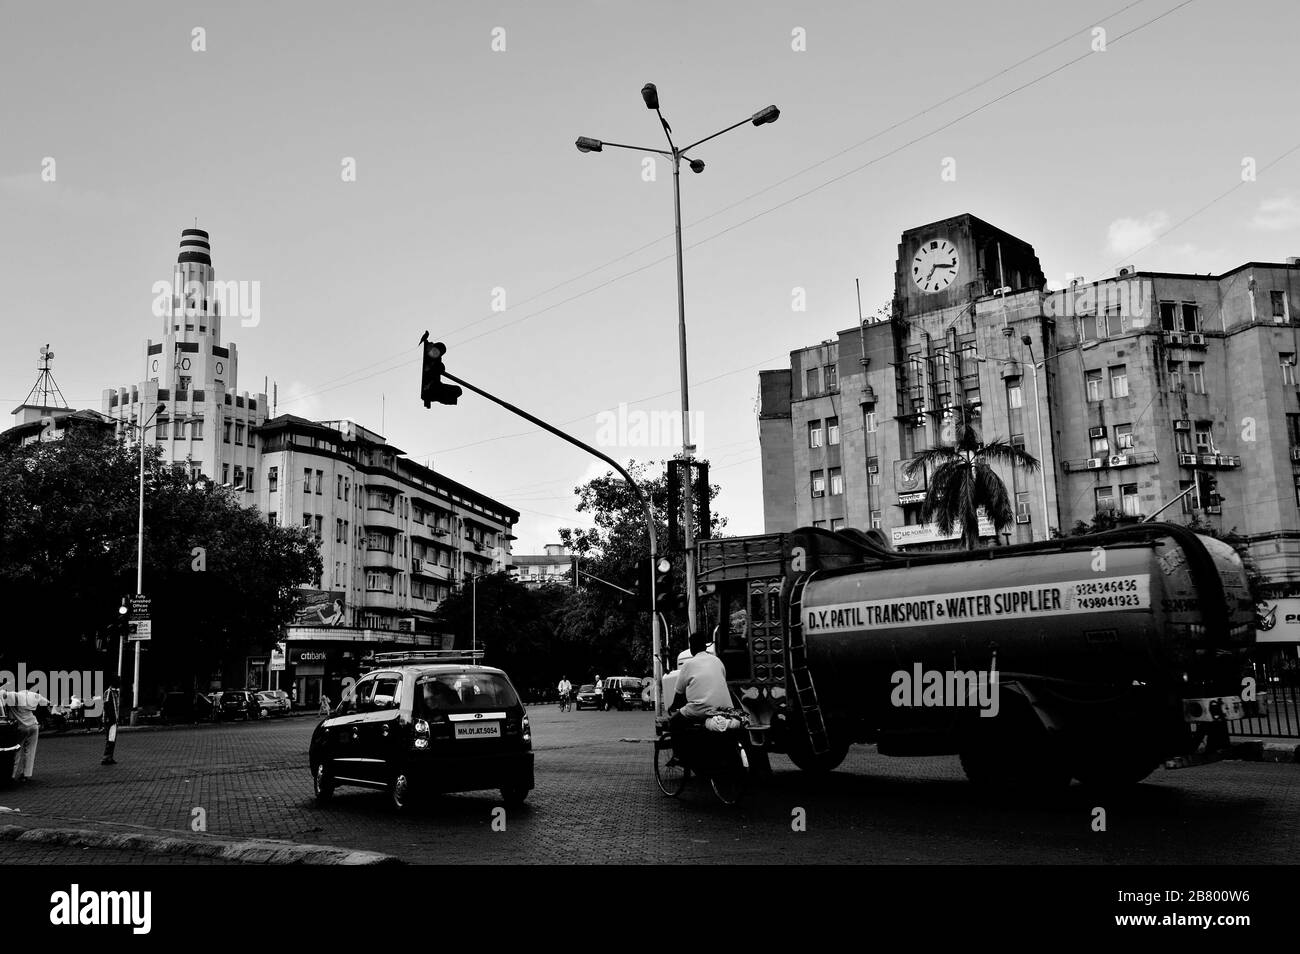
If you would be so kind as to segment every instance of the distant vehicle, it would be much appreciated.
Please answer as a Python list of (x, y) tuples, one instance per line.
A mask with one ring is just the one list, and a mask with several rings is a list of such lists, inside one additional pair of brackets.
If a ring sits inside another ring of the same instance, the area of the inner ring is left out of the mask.
[(643, 696), (644, 687), (642, 678), (623, 676), (606, 680), (606, 692), (609, 703), (621, 711), (627, 710), (653, 708), (652, 704), (647, 704)]
[(475, 664), (482, 654), (444, 651), (375, 654), (376, 668), (344, 693), (337, 707), (315, 727), (308, 754), (316, 800), (325, 803), (340, 784), (385, 790), (394, 810), (406, 810), (414, 793), (499, 789), (506, 805), (521, 805), (535, 784), (530, 723), (518, 694), (503, 670)]
[(212, 700), (201, 692), (170, 692), (165, 696), (162, 707), (162, 718), (164, 722), (176, 724), (210, 720), (214, 710)]
[(605, 704), (603, 693), (596, 690), (594, 684), (585, 684), (580, 687), (575, 698), (575, 705), (578, 710), (586, 708), (603, 709)]
[(265, 718), (277, 713), (286, 713), (291, 711), (292, 706), (290, 698), (287, 692), (283, 690), (264, 690), (257, 693), (260, 717)]
[(242, 717), (246, 721), (257, 718), (260, 712), (257, 697), (254, 692), (244, 689), (237, 690), (224, 690), (215, 694), (214, 704), (218, 720)]

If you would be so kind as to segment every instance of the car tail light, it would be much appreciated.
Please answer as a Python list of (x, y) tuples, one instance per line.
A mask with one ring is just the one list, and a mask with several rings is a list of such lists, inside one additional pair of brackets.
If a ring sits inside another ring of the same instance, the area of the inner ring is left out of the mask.
[(416, 749), (420, 750), (428, 748), (430, 737), (430, 727), (428, 722), (423, 719), (417, 719), (414, 725), (414, 739), (413, 744)]
[(526, 714), (522, 719), (522, 739), (527, 748), (531, 749), (531, 731), (530, 722)]

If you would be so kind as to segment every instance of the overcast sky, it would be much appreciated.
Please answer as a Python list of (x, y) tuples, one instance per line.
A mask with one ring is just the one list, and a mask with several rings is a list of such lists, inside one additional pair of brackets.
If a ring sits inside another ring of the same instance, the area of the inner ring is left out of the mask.
[[(680, 144), (695, 141), (774, 102), (782, 111), (776, 125), (740, 127), (697, 151), (708, 169), (683, 177), (691, 393), (700, 455), (710, 458), (732, 532), (763, 530), (756, 416), (757, 372), (857, 321), (856, 278), (868, 313), (890, 297), (898, 236), (909, 227), (968, 211), (1033, 243), (1052, 285), (1071, 273), (1100, 278), (1122, 264), (1203, 273), (1300, 254), (1300, 143), (1294, 66), (1300, 7), (1294, 0), (1033, 0), (777, 3), (773, 2), (29, 3), (0, 0), (0, 398), (16, 406), (35, 380), (38, 348), (48, 341), (56, 352), (55, 376), (71, 404), (99, 408), (101, 389), (143, 379), (143, 340), (163, 333), (151, 310), (153, 282), (169, 278), (183, 227), (209, 230), (217, 278), (261, 283), (260, 320), (251, 328), (227, 320), (223, 337), (240, 348), (241, 391), (279, 382), (279, 411), (324, 419), (350, 416), (416, 457), (522, 511), (515, 553), (536, 552), (575, 520), (573, 486), (599, 470), (577, 451), (473, 396), (425, 411), (419, 400), (418, 339), (425, 329), (448, 343), (447, 368), (594, 442), (605, 409), (673, 413), (679, 401), (670, 168), (647, 182), (641, 155), (615, 150), (583, 156), (572, 145), (578, 135), (660, 148), (663, 136), (638, 91), (652, 80)], [(606, 446), (619, 459), (663, 459), (671, 447)], [(1259, 169), (1256, 181), (1241, 181), (1247, 156)], [(945, 158), (955, 159), (956, 181), (942, 179)]]

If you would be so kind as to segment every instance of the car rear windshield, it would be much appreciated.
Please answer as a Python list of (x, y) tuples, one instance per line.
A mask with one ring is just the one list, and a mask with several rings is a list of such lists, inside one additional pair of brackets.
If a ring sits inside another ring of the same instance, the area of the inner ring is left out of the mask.
[(621, 688), (627, 690), (635, 690), (639, 691), (642, 688), (640, 679), (630, 678), (621, 679), (620, 681)]
[(518, 705), (519, 701), (509, 682), (501, 675), (493, 673), (442, 673), (422, 677), (416, 684), (417, 708), (424, 713), (441, 712), (478, 711), (489, 708), (510, 708)]
[(593, 684), (588, 684), (580, 687), (579, 692), (584, 693), (593, 692), (595, 688)]

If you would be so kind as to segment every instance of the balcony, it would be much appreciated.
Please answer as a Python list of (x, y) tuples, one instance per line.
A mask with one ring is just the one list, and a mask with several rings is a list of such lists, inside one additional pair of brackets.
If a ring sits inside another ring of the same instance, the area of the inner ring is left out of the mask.
[(361, 613), (367, 610), (403, 610), (407, 609), (405, 598), (396, 594), (379, 591), (366, 591), (362, 598), (362, 605), (359, 609)]
[(1108, 455), (1104, 457), (1069, 460), (1063, 462), (1063, 469), (1068, 473), (1092, 470), (1116, 470), (1157, 463), (1159, 459), (1155, 452), (1129, 450), (1124, 453)]
[(363, 566), (368, 569), (393, 570), (401, 568), (403, 564), (394, 552), (374, 549), (366, 549), (363, 559)]
[(442, 565), (432, 561), (414, 558), (411, 562), (411, 572), (421, 576), (449, 582), (453, 579), (453, 572), (450, 567)]
[(402, 520), (396, 513), (380, 509), (374, 509), (366, 508), (364, 512), (364, 525), (368, 528), (378, 528), (398, 531), (402, 530)]

